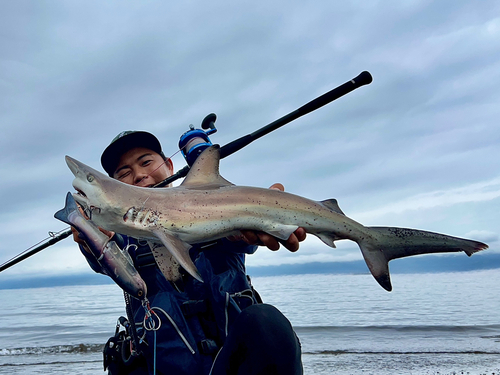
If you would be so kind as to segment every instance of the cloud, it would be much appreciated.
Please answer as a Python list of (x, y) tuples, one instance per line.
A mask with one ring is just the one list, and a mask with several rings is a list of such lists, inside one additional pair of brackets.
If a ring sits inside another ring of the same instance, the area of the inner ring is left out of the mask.
[(500, 237), (498, 233), (482, 230), (474, 230), (465, 234), (466, 237), (470, 238), (474, 238), (480, 241), (490, 243), (488, 244), (497, 243)]
[(463, 203), (491, 201), (500, 198), (500, 178), (496, 178), (488, 181), (483, 181), (464, 186), (446, 190), (439, 190), (416, 195), (393, 203), (377, 209), (361, 213), (358, 216), (367, 220), (373, 217), (385, 215), (391, 213), (399, 214), (405, 211), (414, 210), (424, 210), (437, 207), (442, 207), (451, 206)]
[[(413, 226), (460, 235), (478, 235), (496, 246), (498, 233), (500, 149), (499, 99), (500, 69), (500, 4), (489, 0), (478, 5), (466, 1), (442, 2), (419, 0), (410, 2), (327, 2), (313, 6), (301, 2), (233, 3), (218, 1), (205, 4), (158, 2), (65, 2), (23, 1), (3, 3), (0, 18), (0, 123), (2, 127), (0, 173), (0, 256), (7, 259), (63, 227), (51, 215), (61, 207), (73, 179), (63, 160), (66, 153), (97, 169), (101, 152), (115, 135), (126, 129), (148, 130), (159, 136), (168, 155), (176, 152), (178, 139), (191, 123), (198, 127), (207, 113), (216, 112), (218, 131), (211, 140), (223, 145), (273, 121), (368, 69), (374, 81), (258, 140), (222, 162), (221, 171), (225, 178), (239, 185), (266, 186), (282, 181), (288, 191), (315, 199), (338, 198), (343, 211), (364, 224)], [(308, 240), (298, 254), (260, 252), (249, 258), (249, 262), (296, 262), (359, 255), (355, 247), (337, 252)], [(46, 271), (63, 272), (45, 249), (32, 265)], [(63, 255), (79, 260), (74, 269), (86, 264), (76, 250)], [(185, 162), (177, 155), (174, 166), (181, 168)]]
[(336, 242), (336, 248), (331, 248), (327, 246), (321, 241), (313, 235), (309, 235), (304, 242), (302, 242), (299, 250), (294, 253), (288, 251), (283, 246), (277, 251), (271, 251), (263, 247), (259, 248), (256, 253), (246, 257), (246, 263), (252, 267), (273, 265), (274, 266), (285, 265), (320, 262), (345, 262), (363, 260), (360, 250), (356, 243), (346, 240)]

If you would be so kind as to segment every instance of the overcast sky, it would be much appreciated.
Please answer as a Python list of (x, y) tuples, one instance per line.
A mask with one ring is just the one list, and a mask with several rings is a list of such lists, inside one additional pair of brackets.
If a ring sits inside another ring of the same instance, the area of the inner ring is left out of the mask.
[[(500, 3), (496, 1), (330, 1), (314, 2), (292, 1), (184, 1), (0, 1), (0, 174), (0, 264), (66, 226), (52, 217), (62, 207), (73, 178), (63, 159), (67, 154), (99, 170), (101, 152), (120, 130), (144, 130), (152, 132), (161, 140), (167, 155), (175, 153), (180, 135), (213, 111), (218, 117), (212, 141), (223, 145), (271, 122), (366, 70), (373, 74), (373, 83), (281, 128), (222, 161), (221, 174), (235, 184), (265, 187), (281, 181), (288, 191), (317, 200), (336, 198), (346, 215), (366, 225), (410, 227), (480, 240), (489, 244), (492, 252), (499, 251), (500, 163)], [(1, 273), (0, 279), (55, 274), (92, 272), (70, 238)], [(295, 255), (284, 250), (274, 253), (261, 249), (247, 260), (250, 265), (362, 259), (356, 244), (347, 242), (332, 250), (311, 236)], [(178, 154), (173, 160), (178, 169), (186, 164)]]

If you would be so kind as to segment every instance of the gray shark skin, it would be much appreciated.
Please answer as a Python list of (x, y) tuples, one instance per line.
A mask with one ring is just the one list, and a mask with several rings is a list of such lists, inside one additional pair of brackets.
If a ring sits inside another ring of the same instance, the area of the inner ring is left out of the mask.
[(66, 162), (75, 176), (73, 184), (78, 193), (73, 194), (76, 201), (91, 213), (93, 221), (103, 228), (139, 238), (160, 240), (179, 262), (184, 269), (200, 280), (199, 274), (189, 256), (190, 244), (205, 242), (235, 234), (244, 229), (263, 231), (281, 239), (286, 239), (299, 227), (304, 227), (307, 233), (315, 235), (330, 247), (335, 247), (334, 241), (348, 239), (357, 243), (372, 274), (382, 287), (388, 291), (392, 290), (388, 264), (389, 260), (420, 254), (464, 251), (469, 256), (488, 247), (485, 243), (419, 230), (388, 227), (366, 227), (344, 215), (334, 199), (319, 202), (281, 191), (253, 187), (235, 186), (219, 175), (219, 146), (209, 147), (199, 156), (181, 185), (177, 187), (152, 189), (127, 185), (111, 178), (66, 155)]
[(115, 242), (110, 240), (105, 234), (101, 232), (98, 228), (92, 221), (88, 220), (81, 214), (71, 193), (68, 193), (66, 197), (66, 204), (64, 208), (55, 213), (54, 217), (68, 224), (73, 226), (78, 230), (101, 266), (104, 272), (109, 276), (126, 292), (138, 299), (145, 299), (147, 290), (146, 284), (132, 264), (132, 260), (123, 253)]

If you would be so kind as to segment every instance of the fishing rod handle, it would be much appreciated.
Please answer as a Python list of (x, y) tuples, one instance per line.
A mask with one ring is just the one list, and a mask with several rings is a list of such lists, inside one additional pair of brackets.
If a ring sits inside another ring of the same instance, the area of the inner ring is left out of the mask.
[(305, 115), (343, 96), (360, 87), (371, 83), (373, 79), (371, 75), (368, 71), (363, 71), (356, 77), (352, 79), (309, 102), (292, 112), (257, 130), (249, 134), (239, 138), (223, 146), (220, 151), (221, 158), (228, 156), (246, 146), (250, 143), (259, 138), (300, 117)]
[(350, 80), (315, 99), (304, 105), (297, 110), (297, 111), (301, 112), (301, 116), (311, 112), (341, 97), (360, 87), (371, 83), (373, 79), (371, 75), (368, 71), (363, 71), (356, 77)]

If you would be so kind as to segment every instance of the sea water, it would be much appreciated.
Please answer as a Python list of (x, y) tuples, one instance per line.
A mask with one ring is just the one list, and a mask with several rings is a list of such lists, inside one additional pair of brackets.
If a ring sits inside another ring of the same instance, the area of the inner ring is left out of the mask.
[[(500, 269), (459, 273), (410, 274), (393, 274), (393, 291), (388, 293), (379, 286), (370, 275), (300, 275), (253, 278), (252, 282), (265, 301), (279, 308), (291, 321), (302, 343), (304, 374), (500, 374)], [(73, 286), (8, 290), (0, 290), (0, 374), (104, 374), (102, 367), (102, 346), (114, 332), (117, 318), (125, 314), (122, 291), (115, 285)]]

